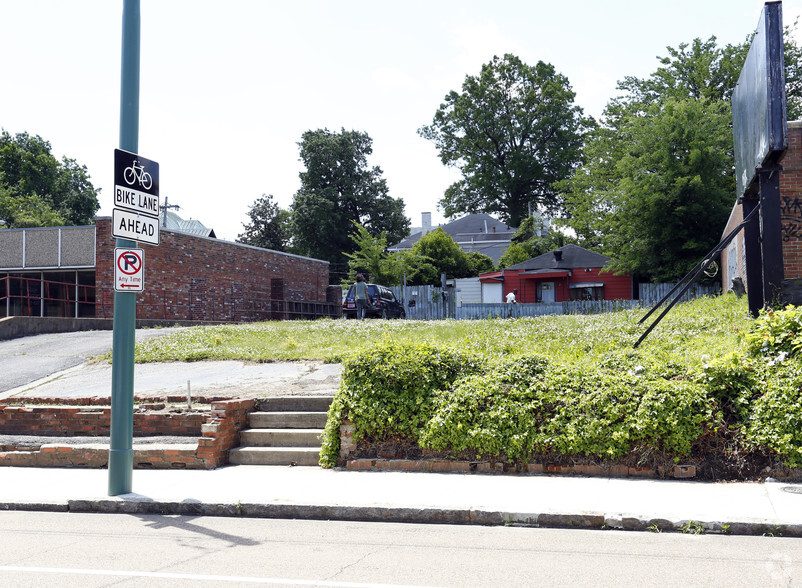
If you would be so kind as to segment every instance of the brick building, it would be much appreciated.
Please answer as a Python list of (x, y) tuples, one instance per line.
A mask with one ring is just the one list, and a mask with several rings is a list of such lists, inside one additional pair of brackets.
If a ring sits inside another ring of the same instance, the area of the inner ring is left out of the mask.
[[(802, 121), (788, 122), (788, 149), (781, 163), (783, 169), (780, 173), (780, 186), (784, 281), (783, 286), (784, 296), (789, 302), (802, 303), (802, 298), (799, 294), (802, 281)], [(740, 277), (748, 290), (745, 266), (744, 234), (742, 230), (738, 235), (721, 254), (722, 286), (724, 291), (730, 290), (734, 277)], [(743, 206), (739, 203), (735, 203), (722, 237), (728, 235), (743, 219)]]
[[(137, 297), (137, 319), (211, 321), (246, 321), (319, 316), (339, 312), (339, 300), (332, 304), (326, 301), (329, 272), (329, 262), (249, 246), (162, 227), (159, 246), (140, 244), (145, 253), (145, 288)], [(97, 217), (95, 226), (0, 230), (0, 316), (59, 316), (109, 318), (113, 316), (114, 279), (113, 264), (115, 242), (109, 217)]]
[(482, 285), (482, 302), (503, 302), (507, 293), (517, 289), (517, 302), (523, 303), (546, 302), (559, 302), (581, 300), (612, 300), (632, 298), (632, 278), (627, 275), (616, 275), (602, 270), (610, 260), (609, 256), (602, 255), (572, 244), (568, 244), (561, 248), (509, 267), (502, 271), (480, 274), (479, 278)]

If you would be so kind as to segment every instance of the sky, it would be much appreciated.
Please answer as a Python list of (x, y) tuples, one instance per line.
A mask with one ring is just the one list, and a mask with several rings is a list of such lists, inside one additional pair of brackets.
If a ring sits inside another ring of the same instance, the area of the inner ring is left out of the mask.
[[(446, 188), (460, 177), (456, 169), (444, 167), (433, 144), (417, 135), (419, 127), (429, 124), (444, 97), (498, 54), (513, 53), (530, 65), (546, 61), (567, 77), (584, 112), (598, 118), (624, 76), (646, 77), (659, 66), (658, 57), (667, 55), (666, 47), (715, 35), (721, 44), (742, 42), (756, 26), (764, 2), (756, 0), (483, 0), (407, 0), (403, 3), (378, 0), (226, 0), (141, 0), (141, 58), (139, 154), (160, 164), (160, 193), (183, 218), (199, 220), (222, 238), (234, 241), (242, 231), (250, 206), (266, 193), (285, 209), (300, 186), (299, 142), (305, 130), (363, 130), (374, 140), (369, 165), (382, 168), (391, 196), (402, 199), (412, 226), (420, 226), (422, 212), (431, 212), (435, 225), (446, 220), (437, 204)], [(56, 157), (66, 156), (87, 167), (93, 185), (100, 190), (101, 215), (110, 216), (113, 206), (113, 150), (119, 146), (119, 122), (122, 0), (0, 0), (0, 128), (12, 134), (26, 132), (49, 141)], [(791, 24), (802, 12), (802, 0), (783, 1), (784, 23)]]

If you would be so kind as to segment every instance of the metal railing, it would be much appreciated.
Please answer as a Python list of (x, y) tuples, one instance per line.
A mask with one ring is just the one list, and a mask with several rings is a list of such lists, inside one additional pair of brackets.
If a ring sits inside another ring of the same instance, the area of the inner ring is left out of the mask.
[(4, 311), (6, 316), (73, 317), (90, 317), (95, 315), (96, 290), (95, 286), (76, 283), (21, 276), (5, 276), (0, 279), (0, 312)]
[[(341, 313), (340, 305), (335, 303), (280, 300), (275, 300), (265, 295), (245, 293), (235, 294), (207, 294), (187, 290), (147, 290), (137, 296), (138, 318), (155, 319), (224, 322), (246, 322), (272, 320), (314, 319), (324, 317), (339, 317)], [(22, 276), (5, 276), (0, 279), (0, 313), (10, 316), (68, 317), (88, 317), (111, 318), (113, 314), (112, 296), (98, 296), (97, 286)]]

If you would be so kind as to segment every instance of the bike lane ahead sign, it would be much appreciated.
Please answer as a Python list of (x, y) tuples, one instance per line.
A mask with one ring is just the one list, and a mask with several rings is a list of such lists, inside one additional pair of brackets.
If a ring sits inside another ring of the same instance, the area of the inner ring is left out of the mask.
[(116, 291), (125, 292), (144, 292), (144, 250), (140, 248), (114, 248), (114, 255), (115, 264), (114, 269), (114, 287)]
[(139, 241), (155, 245), (159, 245), (159, 224), (158, 219), (160, 210), (159, 193), (159, 164), (136, 154), (121, 150), (115, 149), (114, 184), (114, 203), (112, 231), (114, 237)]

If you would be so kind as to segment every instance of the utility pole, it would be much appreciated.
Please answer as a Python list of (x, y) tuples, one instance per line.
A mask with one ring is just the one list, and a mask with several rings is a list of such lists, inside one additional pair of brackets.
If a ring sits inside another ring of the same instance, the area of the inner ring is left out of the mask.
[(165, 198), (164, 204), (160, 207), (162, 211), (162, 227), (166, 227), (166, 216), (168, 209), (176, 209), (176, 210), (180, 209), (180, 205), (170, 205), (168, 197)]
[[(132, 492), (133, 450), (133, 401), (135, 330), (136, 324), (136, 292), (114, 292), (111, 410), (108, 495), (113, 496)], [(140, 0), (123, 0), (120, 123), (119, 149), (134, 153), (138, 152), (140, 58)], [(117, 238), (116, 247), (133, 248), (138, 244), (134, 241)]]

